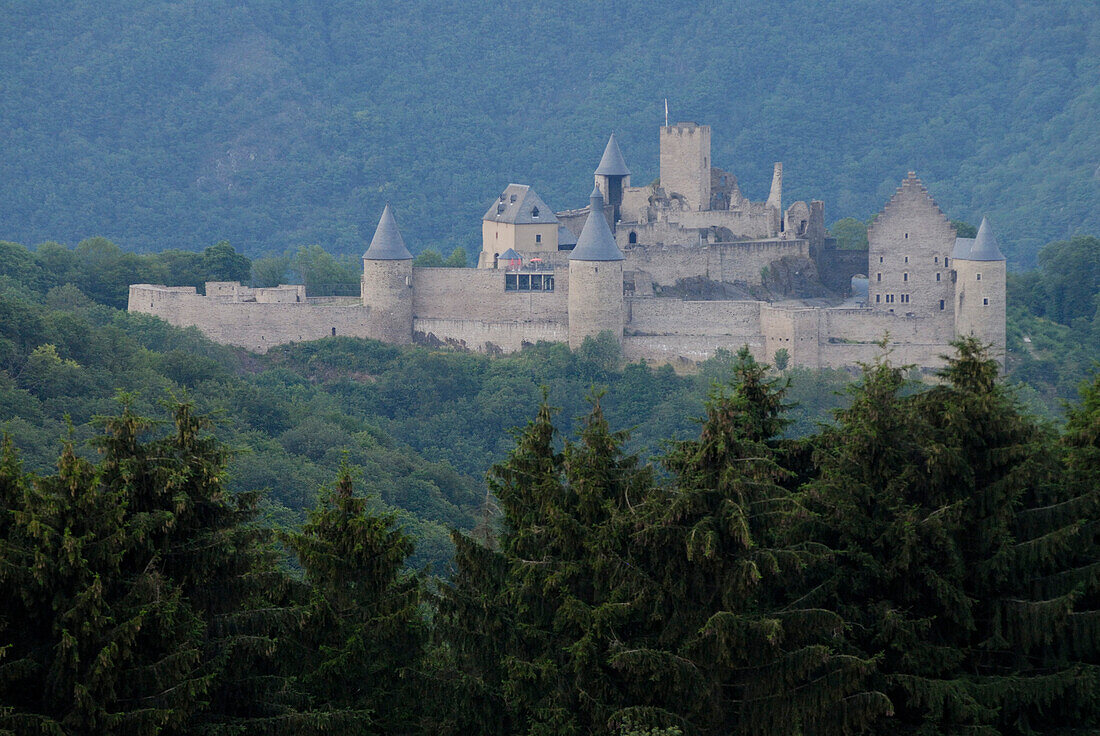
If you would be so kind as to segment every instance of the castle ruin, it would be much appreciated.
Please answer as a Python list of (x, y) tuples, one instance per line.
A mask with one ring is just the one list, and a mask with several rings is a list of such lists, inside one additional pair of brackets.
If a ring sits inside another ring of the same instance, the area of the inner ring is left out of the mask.
[(710, 126), (681, 123), (660, 128), (660, 179), (648, 186), (633, 187), (625, 159), (613, 134), (594, 173), (595, 186), (586, 207), (555, 212), (527, 185), (509, 184), (483, 215), (482, 243), (476, 268), (416, 268), (388, 204), (364, 257), (360, 298), (310, 297), (300, 285), (253, 289), (236, 283), (209, 282), (204, 296), (189, 288), (139, 284), (130, 286), (129, 310), (155, 315), (178, 326), (196, 326), (213, 340), (260, 352), (281, 344), (338, 335), (377, 339), (392, 343), (444, 344), (475, 351), (510, 352), (542, 340), (578, 345), (607, 329), (621, 342), (625, 359), (687, 364), (707, 359), (719, 349), (735, 350), (746, 344), (758, 359), (769, 362), (784, 348), (793, 364), (814, 368), (850, 366), (873, 359), (884, 340), (897, 362), (937, 368), (955, 336), (973, 335), (989, 345), (1003, 365), (1005, 345), (1005, 260), (985, 219), (974, 239), (961, 238), (913, 172), (909, 173), (868, 231), (868, 251), (839, 251), (825, 231), (823, 202), (795, 202), (782, 209), (783, 164), (775, 164), (768, 200), (754, 203), (742, 195), (736, 176), (711, 165)]

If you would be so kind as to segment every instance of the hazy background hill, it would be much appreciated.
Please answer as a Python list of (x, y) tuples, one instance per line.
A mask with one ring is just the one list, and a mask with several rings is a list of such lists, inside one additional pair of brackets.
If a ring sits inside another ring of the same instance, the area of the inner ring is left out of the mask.
[(951, 217), (973, 221), (988, 213), (1014, 265), (1029, 265), (1041, 244), (1100, 227), (1100, 4), (1079, 1), (1022, 2), (685, 2), (660, 5), (634, 0), (561, 6), (558, 2), (472, 3), (267, 0), (250, 2), (101, 0), (94, 2), (13, 2), (0, 11), (0, 238), (28, 243), (103, 235), (132, 250), (199, 249), (224, 238), (252, 256), (317, 242), (336, 252), (361, 252), (385, 200), (393, 201), (411, 249), (476, 247), (485, 204), (510, 180), (531, 183), (556, 209), (583, 204), (607, 134), (617, 132), (637, 184), (657, 177), (657, 130), (666, 96), (674, 119), (696, 120), (713, 126), (714, 162), (736, 173), (747, 196), (764, 198), (773, 160), (786, 162), (785, 199), (823, 198), (829, 222), (849, 214), (864, 220), (878, 210), (908, 169), (916, 169)]

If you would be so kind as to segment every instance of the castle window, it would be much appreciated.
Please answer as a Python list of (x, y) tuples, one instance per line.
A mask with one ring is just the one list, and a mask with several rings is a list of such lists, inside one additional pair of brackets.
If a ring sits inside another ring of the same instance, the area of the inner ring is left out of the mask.
[(910, 299), (908, 294), (904, 294), (902, 295), (901, 296), (901, 302), (905, 303), (909, 303)]
[(542, 241), (542, 236), (540, 233), (536, 233), (535, 240), (536, 243), (541, 243)]
[(906, 256), (904, 258), (904, 263), (908, 264), (907, 263), (909, 262), (909, 258), (910, 257)]
[(533, 207), (531, 214), (532, 218), (538, 218), (540, 214), (539, 211), (538, 207)]
[(510, 197), (510, 203), (515, 203), (517, 198), (517, 195), (513, 194)]
[(881, 294), (876, 294), (876, 303), (880, 303), (881, 301)]
[(637, 237), (637, 233), (634, 231), (630, 231), (628, 237), (628, 244), (635, 244), (638, 242)]
[(945, 310), (945, 300), (940, 300), (939, 305), (940, 311)]
[(988, 306), (989, 304), (989, 299), (987, 298), (983, 298), (983, 306)]
[(877, 281), (880, 282), (882, 281), (882, 275), (881, 273), (877, 273)]
[(332, 336), (336, 336), (336, 329), (337, 328), (333, 327), (331, 329), (331, 334)]
[(949, 258), (945, 256), (944, 261), (944, 266), (946, 269), (949, 265)]
[(941, 281), (941, 273), (937, 272), (936, 275), (936, 281)]
[(935, 264), (939, 265), (939, 258), (937, 255), (934, 260), (935, 260)]
[(505, 291), (548, 292), (554, 291), (554, 277), (552, 273), (519, 273), (511, 272), (505, 274)]
[(883, 256), (880, 256), (879, 258), (879, 262), (882, 263), (884, 262), (884, 260)]
[(904, 239), (908, 239), (908, 233), (905, 233), (904, 237), (906, 238)]
[(906, 272), (907, 273), (903, 273), (903, 281), (906, 282), (908, 281), (908, 276), (910, 275)]
[(976, 276), (976, 280), (979, 281), (982, 279), (981, 273), (977, 273)]

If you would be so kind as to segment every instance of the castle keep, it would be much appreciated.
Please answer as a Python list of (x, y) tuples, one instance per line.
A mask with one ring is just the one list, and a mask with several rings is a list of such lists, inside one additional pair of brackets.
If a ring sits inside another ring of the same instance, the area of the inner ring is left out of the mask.
[(985, 219), (974, 239), (961, 238), (912, 171), (870, 227), (868, 251), (838, 251), (825, 231), (823, 202), (795, 202), (782, 209), (782, 163), (775, 164), (768, 200), (754, 203), (742, 195), (736, 176), (711, 165), (710, 127), (690, 122), (660, 128), (660, 179), (648, 186), (632, 186), (626, 161), (613, 134), (594, 173), (595, 186), (586, 207), (555, 212), (527, 185), (509, 184), (482, 217), (482, 243), (476, 268), (416, 268), (388, 204), (363, 259), (361, 298), (309, 297), (301, 285), (251, 289), (236, 283), (209, 282), (204, 296), (189, 288), (139, 284), (130, 286), (129, 310), (156, 315), (178, 326), (196, 326), (213, 340), (262, 352), (276, 345), (337, 335), (371, 338), (393, 343), (444, 344), (476, 351), (509, 352), (541, 340), (567, 342), (572, 348), (607, 329), (621, 342), (626, 359), (684, 363), (705, 360), (721, 347), (733, 351), (747, 344), (757, 358), (769, 362), (784, 348), (794, 364), (810, 367), (844, 367), (871, 360), (885, 337), (897, 362), (935, 368), (956, 336), (975, 334), (1003, 361), (1005, 345), (1005, 260)]

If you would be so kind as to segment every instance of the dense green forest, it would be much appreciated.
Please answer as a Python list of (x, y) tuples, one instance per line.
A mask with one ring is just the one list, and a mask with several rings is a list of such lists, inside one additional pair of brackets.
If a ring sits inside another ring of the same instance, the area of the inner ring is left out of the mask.
[(260, 497), (226, 487), (228, 450), (190, 403), (169, 404), (167, 423), (144, 419), (128, 404), (101, 421), (90, 460), (64, 440), (54, 473), (28, 472), (9, 440), (0, 456), (0, 664), (0, 734), (486, 734), (658, 736), (902, 734), (1010, 736), (1092, 734), (1100, 727), (1100, 585), (1096, 572), (1100, 525), (1100, 379), (1087, 387), (1060, 435), (1028, 418), (998, 378), (999, 368), (972, 338), (961, 341), (935, 387), (915, 386), (887, 358), (867, 367), (832, 424), (796, 441), (782, 437), (789, 419), (786, 381), (740, 352), (725, 385), (713, 387), (698, 426), (663, 450), (654, 466), (627, 451), (595, 395), (579, 428), (562, 441), (556, 410), (545, 400), (488, 479), (500, 509), (467, 535), (457, 531), (452, 576), (435, 584), (404, 565), (414, 544), (396, 516), (371, 507), (348, 464), (339, 465), (301, 529), (274, 533), (258, 521)]
[(785, 200), (823, 198), (830, 220), (849, 215), (865, 219), (882, 206), (907, 170), (915, 169), (951, 217), (975, 221), (988, 214), (1013, 267), (1030, 267), (1041, 244), (1100, 228), (1100, 5), (1079, 0), (888, 3), (867, 1), (653, 3), (629, 0), (593, 5), (409, 2), (390, 4), (370, 0), (276, 1), (81, 0), (5, 4), (5, 40), (0, 49), (0, 238), (26, 243), (104, 236), (132, 251), (197, 250), (225, 239), (248, 255), (279, 254), (317, 243), (338, 254), (360, 254), (385, 201), (393, 202), (412, 250), (475, 247), (485, 204), (510, 181), (529, 183), (556, 209), (582, 205), (608, 132), (616, 132), (637, 184), (657, 177), (657, 131), (666, 97), (674, 120), (693, 119), (713, 125), (713, 162), (734, 172), (750, 198), (765, 198), (773, 161), (786, 162)]

